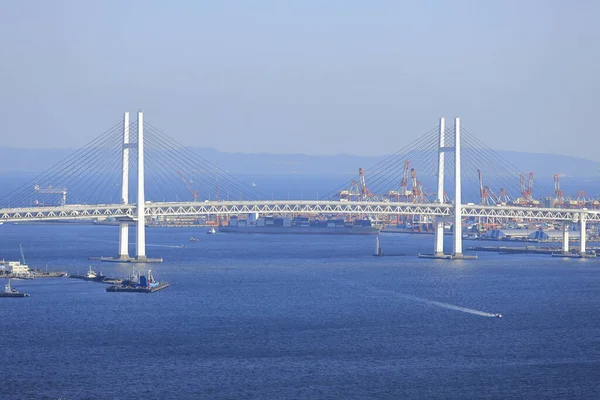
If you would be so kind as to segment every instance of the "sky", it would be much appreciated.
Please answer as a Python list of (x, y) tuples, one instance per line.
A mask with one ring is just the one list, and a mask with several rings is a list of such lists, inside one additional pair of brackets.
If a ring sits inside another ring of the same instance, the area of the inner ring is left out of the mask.
[(4, 0), (0, 17), (0, 146), (27, 148), (79, 148), (121, 120), (123, 111), (144, 110), (146, 120), (185, 145), (232, 152), (381, 155), (395, 151), (436, 126), (440, 116), (461, 117), (461, 125), (494, 149), (572, 155), (600, 161), (600, 137), (597, 120), (600, 88), (600, 23), (600, 2), (592, 0), (422, 1), (398, 1), (304, 0), (292, 1), (110, 0), (98, 1)]

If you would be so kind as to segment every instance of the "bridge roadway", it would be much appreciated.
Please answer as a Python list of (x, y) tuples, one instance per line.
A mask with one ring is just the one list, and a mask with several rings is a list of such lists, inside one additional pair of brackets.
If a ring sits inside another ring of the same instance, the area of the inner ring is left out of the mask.
[[(429, 203), (423, 204), (399, 202), (358, 202), (321, 200), (317, 201), (299, 201), (295, 200), (279, 201), (216, 201), (194, 202), (145, 202), (145, 215), (150, 217), (173, 216), (227, 215), (252, 213), (267, 214), (288, 214), (293, 213), (322, 214), (417, 215), (449, 217), (453, 215), (454, 206), (450, 204)], [(116, 204), (80, 205), (74, 204), (62, 206), (41, 207), (7, 208), (0, 209), (0, 222), (12, 222), (106, 218), (110, 217), (136, 219), (136, 204)], [(476, 205), (472, 204), (462, 204), (462, 216), (504, 218), (576, 222), (583, 216), (587, 222), (600, 222), (600, 210), (547, 208), (533, 207)]]

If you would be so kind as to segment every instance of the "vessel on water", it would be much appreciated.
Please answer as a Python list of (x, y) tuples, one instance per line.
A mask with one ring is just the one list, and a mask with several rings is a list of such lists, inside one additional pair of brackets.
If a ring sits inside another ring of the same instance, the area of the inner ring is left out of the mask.
[(383, 256), (383, 253), (380, 245), (379, 236), (377, 236), (376, 239), (376, 244), (374, 256)]
[(198, 241), (198, 238), (191, 236), (193, 237), (190, 237), (189, 241), (192, 242)]
[(215, 228), (216, 227), (211, 227), (207, 232), (207, 234), (216, 234), (217, 232)]
[(12, 288), (10, 283), (10, 279), (7, 279), (4, 290), (3, 292), (0, 292), (0, 297), (30, 297), (30, 294), (26, 293), (22, 293), (18, 292), (15, 288)]
[(106, 292), (119, 292), (142, 293), (152, 293), (163, 289), (169, 286), (169, 282), (162, 282), (156, 281), (152, 274), (151, 270), (148, 270), (145, 276), (138, 273), (137, 277), (130, 277), (130, 279), (124, 281), (119, 285), (114, 285), (106, 288)]
[(219, 228), (220, 232), (229, 233), (249, 233), (272, 234), (341, 234), (345, 235), (349, 234), (360, 235), (375, 235), (379, 233), (379, 228), (373, 225), (369, 219), (359, 219), (352, 221), (346, 221), (342, 219), (319, 219), (311, 220), (306, 217), (285, 218), (273, 217), (250, 218), (245, 220), (232, 217), (227, 226), (222, 226)]
[[(104, 282), (111, 279), (105, 276), (101, 273), (99, 274), (94, 271), (93, 271), (91, 266), (89, 266), (89, 268), (85, 275), (73, 274), (75, 275), (69, 275), (70, 278), (86, 280), (87, 281), (100, 282)], [(113, 283), (111, 282), (106, 282), (109, 283)]]

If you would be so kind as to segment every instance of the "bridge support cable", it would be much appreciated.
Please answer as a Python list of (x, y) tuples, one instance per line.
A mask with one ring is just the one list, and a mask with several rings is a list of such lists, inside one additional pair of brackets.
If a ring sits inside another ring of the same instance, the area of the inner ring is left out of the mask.
[[(401, 157), (395, 157), (394, 162), (389, 162), (375, 169), (371, 168), (364, 171), (369, 177), (371, 191), (384, 195), (390, 192), (388, 190), (400, 190), (400, 184), (402, 180), (403, 167), (406, 161), (409, 161), (411, 170), (419, 176), (418, 180), (423, 189), (433, 189), (438, 185), (434, 183), (434, 179), (437, 173), (434, 168), (437, 157), (437, 138), (435, 134), (432, 134), (424, 141), (420, 143), (421, 146), (403, 154)], [(431, 193), (423, 193), (426, 199), (430, 200)]]
[[(183, 147), (174, 146), (171, 142), (160, 140), (150, 130), (147, 139), (147, 149), (152, 161), (148, 166), (148, 172), (152, 174), (155, 188), (154, 197), (157, 198), (156, 187), (160, 187), (163, 199), (166, 192), (171, 196), (170, 200), (184, 200), (190, 196), (188, 187), (181, 184), (181, 175), (186, 177), (188, 181), (193, 183), (198, 192), (198, 196), (192, 196), (190, 200), (194, 201), (203, 196), (205, 200), (211, 200), (217, 198), (216, 188), (217, 170), (219, 175), (228, 175), (206, 161), (203, 163), (190, 156)], [(239, 197), (249, 199), (256, 198), (256, 194), (241, 188), (231, 180), (221, 176), (220, 187), (225, 192), (239, 194)]]
[(115, 163), (118, 152), (114, 151), (118, 145), (118, 137), (122, 126), (120, 122), (105, 132), (48, 169), (24, 184), (13, 190), (0, 199), (0, 206), (7, 207), (15, 207), (40, 206), (44, 205), (51, 206), (59, 206), (63, 203), (63, 199), (41, 198), (40, 193), (62, 193), (61, 197), (65, 198), (67, 205), (79, 202), (98, 203), (98, 199), (93, 195), (109, 192), (117, 189), (116, 185), (108, 185), (108, 181), (111, 177), (115, 177)]
[(149, 160), (153, 160), (147, 166), (147, 175), (152, 177), (153, 187), (149, 189), (149, 198), (156, 200), (162, 199), (162, 201), (184, 201), (188, 199), (195, 201), (199, 200), (199, 196), (190, 196), (189, 191), (181, 182), (180, 174), (188, 179), (198, 190), (198, 195), (202, 194), (206, 195), (205, 199), (208, 200), (208, 187), (214, 188), (212, 180), (213, 176), (209, 177), (207, 170), (200, 169), (194, 164), (179, 153), (177, 149), (172, 147), (167, 143), (159, 141), (154, 137), (149, 134), (146, 139), (146, 146)]
[[(494, 203), (500, 202), (497, 196), (493, 196), (492, 194), (498, 193), (503, 190), (509, 193), (515, 193), (519, 177), (518, 171), (511, 169), (509, 164), (502, 159), (498, 154), (487, 148), (481, 143), (474, 140), (470, 135), (463, 134), (464, 142), (463, 150), (466, 161), (464, 167), (465, 175), (471, 177), (478, 176), (480, 170), (486, 182), (487, 189), (484, 187), (490, 194)], [(473, 178), (470, 183), (471, 187), (469, 201), (479, 204), (480, 195), (475, 195), (480, 192), (480, 183)]]
[[(470, 163), (475, 170), (474, 164), (477, 163), (485, 174), (490, 176), (493, 180), (496, 187), (502, 187), (511, 193), (518, 193), (518, 195), (511, 197), (516, 198), (521, 195), (519, 188), (519, 175), (524, 171), (500, 155), (499, 153), (487, 146), (480, 140), (464, 128), (462, 130), (465, 143), (467, 146), (467, 152)], [(550, 195), (554, 193), (553, 189), (546, 187), (543, 185), (536, 184), (539, 193), (546, 195)]]
[[(242, 181), (200, 156), (193, 150), (188, 147), (184, 146), (150, 124), (146, 124), (146, 128), (148, 133), (148, 138), (152, 137), (152, 142), (156, 148), (161, 147), (164, 149), (164, 157), (168, 159), (167, 162), (175, 166), (179, 166), (181, 171), (186, 174), (197, 183), (202, 183), (206, 188), (205, 194), (212, 193), (216, 188), (217, 173), (218, 175), (219, 188), (227, 192), (231, 193), (233, 197), (250, 200), (254, 199), (267, 198), (262, 194), (256, 188)], [(173, 177), (171, 181), (179, 183), (181, 181), (177, 175), (177, 167), (172, 172)], [(217, 194), (216, 192), (213, 198), (216, 198)], [(213, 190), (207, 188), (212, 186)], [(211, 200), (210, 196), (207, 200)]]
[[(425, 153), (427, 148), (431, 149), (435, 142), (435, 133), (438, 128), (434, 128), (414, 140), (399, 150), (385, 158), (376, 164), (365, 169), (365, 173), (369, 176), (370, 187), (372, 192), (377, 192), (382, 187), (388, 189), (398, 187), (401, 180), (401, 174), (402, 168), (406, 160), (410, 158), (415, 162)], [(353, 177), (330, 192), (324, 195), (321, 199), (335, 199), (341, 190), (346, 189), (352, 185), (353, 181), (357, 181), (359, 179), (355, 174)], [(388, 179), (387, 185), (382, 183), (383, 179)], [(355, 166), (357, 171), (360, 166)], [(395, 174), (389, 172), (396, 172), (396, 176)]]

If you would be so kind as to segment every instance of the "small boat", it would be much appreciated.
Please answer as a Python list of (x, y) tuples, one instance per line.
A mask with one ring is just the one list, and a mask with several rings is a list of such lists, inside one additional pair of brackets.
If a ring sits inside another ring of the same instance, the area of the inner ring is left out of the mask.
[(85, 275), (81, 275), (77, 274), (68, 275), (68, 277), (72, 278), (85, 280), (88, 281), (98, 282), (102, 282), (107, 278), (102, 273), (101, 271), (100, 274), (99, 274), (94, 271), (93, 271), (91, 266), (89, 266), (89, 268)]
[(0, 292), (0, 297), (30, 297), (30, 294), (26, 293), (22, 293), (18, 292), (15, 288), (11, 288), (10, 281), (10, 279), (8, 279), (6, 285), (5, 283), (5, 287), (4, 292)]
[(89, 269), (86, 274), (86, 279), (91, 280), (93, 280), (97, 278), (98, 276), (95, 271), (93, 271), (91, 266), (89, 266)]
[(502, 318), (502, 314), (498, 313), (495, 315), (497, 318)]
[(215, 234), (217, 233), (215, 228), (213, 227), (212, 226), (209, 230), (208, 232), (207, 230), (207, 234)]
[(190, 237), (189, 241), (191, 242), (195, 242), (198, 241), (198, 238), (191, 236), (193, 237)]
[(379, 236), (377, 236), (376, 239), (376, 250), (374, 254), (372, 255), (377, 256), (381, 256), (383, 255), (382, 250), (380, 245)]

